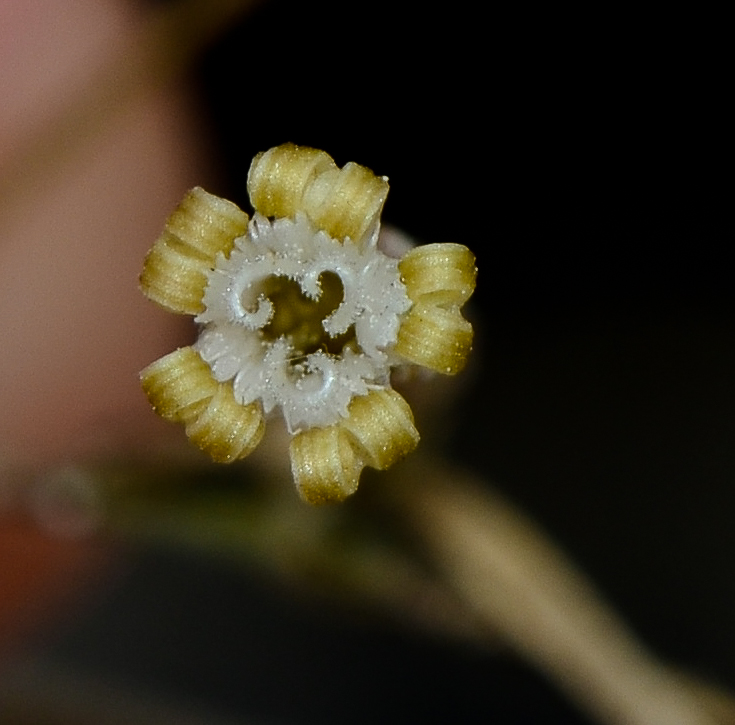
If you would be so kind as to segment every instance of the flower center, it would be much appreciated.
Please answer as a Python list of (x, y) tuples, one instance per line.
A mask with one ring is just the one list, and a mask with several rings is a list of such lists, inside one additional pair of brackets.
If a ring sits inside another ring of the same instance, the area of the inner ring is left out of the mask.
[(338, 357), (346, 346), (356, 347), (356, 336), (353, 324), (343, 333), (333, 337), (325, 331), (323, 321), (337, 309), (344, 299), (344, 287), (338, 274), (326, 270), (319, 277), (320, 296), (315, 299), (308, 297), (297, 282), (285, 276), (273, 275), (264, 280), (261, 293), (272, 303), (273, 311), (270, 321), (261, 331), (264, 339), (270, 343), (284, 336), (289, 341), (300, 358), (291, 361), (292, 364), (299, 362), (301, 358), (320, 350)]
[(195, 347), (219, 383), (231, 380), (236, 401), (244, 405), (260, 399), (265, 414), (280, 406), (289, 431), (328, 426), (347, 416), (348, 406), (353, 397), (366, 395), (372, 387), (388, 383), (391, 348), (396, 343), (400, 317), (412, 306), (397, 270), (397, 262), (378, 251), (373, 237), (361, 244), (332, 239), (325, 231), (315, 229), (307, 217), (299, 212), (294, 219), (286, 218), (271, 221), (256, 213), (245, 235), (236, 239), (229, 257), (220, 254), (209, 276), (203, 299), (205, 309), (195, 320), (204, 326)]

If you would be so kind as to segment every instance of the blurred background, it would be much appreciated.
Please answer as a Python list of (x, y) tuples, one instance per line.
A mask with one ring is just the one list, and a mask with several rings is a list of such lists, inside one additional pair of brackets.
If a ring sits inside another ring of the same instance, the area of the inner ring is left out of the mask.
[[(383, 518), (369, 475), (344, 511), (310, 514), (274, 496), (267, 460), (222, 470), (187, 449), (181, 429), (156, 421), (138, 387), (137, 370), (195, 334), (190, 322), (157, 310), (136, 291), (142, 259), (182, 194), (196, 183), (248, 209), (245, 180), (253, 154), (285, 141), (323, 148), (341, 165), (352, 159), (391, 179), (383, 220), (424, 242), (463, 242), (478, 256), (479, 285), (469, 309), (477, 339), (470, 368), (435, 401), (420, 386), (405, 395), (418, 411), (422, 447), (487, 480), (533, 518), (565, 549), (654, 652), (690, 672), (730, 688), (735, 682), (734, 488), (735, 314), (720, 177), (723, 109), (716, 78), (722, 46), (707, 21), (597, 7), (593, 10), (456, 3), (429, 11), (407, 4), (270, 0), (199, 2), (56, 1), (10, 2), (0, 10), (0, 429), (0, 722), (357, 723), (446, 719), (458, 722), (587, 723), (540, 674), (500, 647), (435, 632), (404, 614), (345, 596), (330, 553), (320, 569), (309, 557), (309, 542), (326, 531), (329, 545), (360, 553), (364, 540), (386, 542), (401, 525)], [(301, 559), (277, 560), (281, 546), (308, 549)]]

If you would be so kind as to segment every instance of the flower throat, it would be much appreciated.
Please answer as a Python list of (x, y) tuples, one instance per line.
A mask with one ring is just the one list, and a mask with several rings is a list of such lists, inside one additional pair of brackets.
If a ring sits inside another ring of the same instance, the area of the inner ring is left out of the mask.
[(301, 358), (319, 350), (338, 357), (347, 345), (353, 348), (357, 345), (354, 324), (342, 334), (332, 337), (324, 329), (322, 321), (338, 308), (344, 298), (344, 289), (340, 278), (336, 273), (327, 271), (321, 274), (319, 278), (320, 296), (315, 300), (305, 295), (297, 281), (281, 275), (272, 275), (263, 281), (262, 294), (273, 304), (273, 314), (270, 321), (261, 331), (264, 340), (271, 342), (283, 337), (290, 341), (297, 356), (291, 363), (301, 362)]

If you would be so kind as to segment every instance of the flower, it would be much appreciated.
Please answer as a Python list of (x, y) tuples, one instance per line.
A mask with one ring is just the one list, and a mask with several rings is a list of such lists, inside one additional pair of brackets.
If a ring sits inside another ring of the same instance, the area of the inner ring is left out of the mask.
[(384, 470), (416, 447), (419, 438), (408, 403), (390, 387), (390, 369), (401, 364), (418, 364), (447, 375), (461, 371), (471, 347), (472, 328), (459, 311), (474, 289), (476, 272), (473, 253), (460, 244), (432, 244), (414, 248), (399, 261), (384, 254), (377, 246), (380, 213), (388, 191), (388, 180), (353, 162), (340, 169), (325, 152), (286, 143), (255, 156), (248, 175), (248, 191), (255, 213), (252, 220), (234, 204), (195, 187), (169, 218), (163, 232), (146, 257), (140, 280), (143, 293), (172, 312), (194, 315), (201, 328), (197, 343), (164, 356), (141, 371), (142, 386), (155, 411), (165, 418), (184, 424), (188, 438), (218, 462), (231, 462), (251, 453), (263, 437), (266, 415), (280, 410), (291, 436), (290, 459), (297, 490), (306, 501), (317, 503), (343, 499), (355, 491), (364, 465)]

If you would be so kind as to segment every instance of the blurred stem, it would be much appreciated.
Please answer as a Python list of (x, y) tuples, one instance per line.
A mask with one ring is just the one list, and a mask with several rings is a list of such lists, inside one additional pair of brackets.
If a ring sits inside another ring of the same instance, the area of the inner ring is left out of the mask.
[[(570, 561), (541, 530), (488, 485), (443, 462), (415, 457), (365, 483), (363, 494), (339, 506), (313, 507), (304, 505), (294, 494), (289, 480), (270, 473), (263, 489), (243, 480), (217, 494), (210, 485), (187, 498), (177, 480), (169, 494), (154, 484), (143, 497), (123, 493), (112, 506), (112, 527), (128, 536), (176, 541), (254, 563), (268, 573), (330, 601), (342, 601), (361, 611), (386, 614), (394, 620), (416, 624), (430, 632), (485, 647), (504, 644), (543, 674), (596, 722), (607, 725), (735, 725), (735, 703), (728, 693), (686, 678), (654, 658)], [(152, 490), (164, 495), (158, 503), (149, 496)]]
[(415, 464), (404, 485), (394, 489), (393, 501), (425, 547), (443, 575), (472, 613), (493, 627), (504, 640), (527, 661), (539, 669), (596, 721), (612, 725), (708, 725), (735, 721), (735, 709), (730, 698), (720, 693), (717, 699), (717, 720), (709, 711), (709, 704), (676, 674), (655, 659), (573, 565), (532, 523), (494, 492), (453, 468), (425, 459)]
[(181, 545), (253, 566), (264, 574), (318, 599), (345, 603), (350, 609), (415, 627), (428, 633), (462, 641), (477, 641), (478, 626), (452, 590), (439, 580), (409, 551), (392, 539), (392, 528), (359, 505), (313, 507), (304, 504), (294, 492), (292, 480), (268, 471), (265, 486), (237, 477), (237, 485), (218, 486), (215, 480), (191, 488), (173, 471), (168, 474), (136, 475), (136, 484), (130, 485), (128, 473), (100, 472), (99, 477), (106, 492), (107, 524), (111, 534), (145, 542)]

